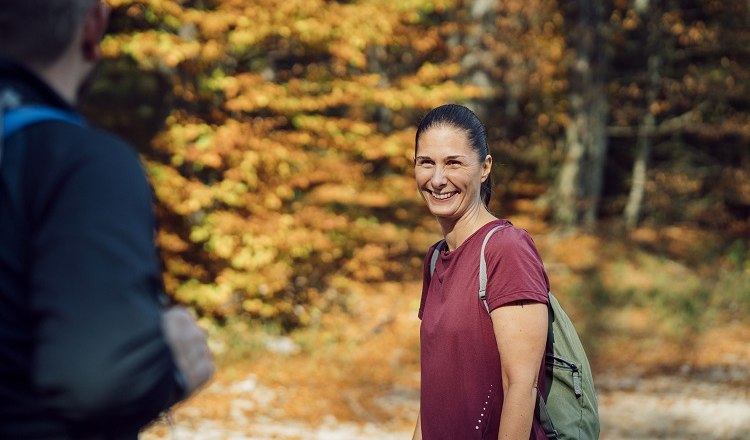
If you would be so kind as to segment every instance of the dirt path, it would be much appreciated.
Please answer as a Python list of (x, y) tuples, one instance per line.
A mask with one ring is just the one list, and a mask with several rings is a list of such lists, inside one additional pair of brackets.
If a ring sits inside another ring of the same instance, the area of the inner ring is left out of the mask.
[(750, 438), (750, 389), (747, 371), (722, 369), (699, 375), (676, 375), (655, 377), (646, 379), (630, 378), (609, 378), (603, 381), (600, 402), (603, 431), (602, 439), (611, 440), (646, 439), (744, 440)]
[[(599, 400), (602, 424), (602, 440), (661, 439), (740, 440), (750, 439), (750, 389), (747, 385), (750, 371), (722, 370), (696, 375), (681, 374), (646, 378), (609, 376), (601, 379)], [(252, 373), (244, 379), (227, 385), (214, 384), (193, 401), (174, 412), (171, 430), (165, 421), (157, 423), (141, 437), (145, 440), (166, 439), (189, 440), (319, 439), (324, 440), (355, 439), (370, 440), (409, 439), (412, 427), (407, 423), (416, 415), (418, 396), (414, 390), (394, 390), (383, 395), (377, 400), (384, 410), (395, 415), (390, 423), (371, 421), (362, 423), (337, 421), (333, 416), (326, 416), (315, 425), (302, 421), (285, 419), (274, 411), (274, 406), (283, 390), (276, 390), (264, 387)], [(216, 404), (205, 403), (216, 399)], [(365, 411), (361, 407), (354, 412)]]
[[(419, 363), (418, 349), (419, 321), (415, 315), (417, 294), (404, 295), (419, 290), (421, 284), (385, 283), (367, 287), (378, 293), (359, 296), (346, 313), (329, 314), (318, 328), (303, 329), (288, 337), (262, 337), (260, 343), (246, 345), (266, 347), (251, 352), (251, 357), (225, 364), (209, 387), (172, 413), (172, 426), (160, 421), (144, 433), (142, 440), (225, 440), (290, 439), (330, 440), (347, 439), (375, 440), (410, 439), (418, 409)], [(623, 330), (625, 337), (600, 347), (601, 365), (628, 365), (628, 373), (596, 373), (603, 440), (648, 440), (653, 439), (718, 440), (750, 440), (750, 328), (743, 323), (716, 326), (689, 341), (689, 350), (679, 343), (659, 340), (659, 333), (645, 333), (652, 338), (645, 342)], [(685, 365), (682, 372), (647, 375), (643, 372), (664, 371), (674, 365)]]

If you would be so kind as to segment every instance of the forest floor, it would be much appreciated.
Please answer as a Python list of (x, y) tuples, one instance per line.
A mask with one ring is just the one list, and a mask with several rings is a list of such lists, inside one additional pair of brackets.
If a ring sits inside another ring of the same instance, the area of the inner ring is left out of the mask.
[[(419, 321), (417, 317), (421, 280), (363, 285), (349, 298), (343, 309), (324, 313), (317, 324), (284, 335), (258, 327), (242, 327), (231, 336), (213, 334), (212, 343), (221, 365), (216, 376), (206, 388), (150, 427), (141, 435), (143, 440), (340, 439), (410, 439), (418, 409), (419, 395)], [(670, 320), (672, 303), (667, 303), (667, 315), (646, 303), (647, 307), (626, 307), (596, 303), (593, 311), (571, 311), (575, 323), (583, 322), (587, 328), (589, 345), (593, 342), (592, 358), (602, 425), (601, 440), (660, 439), (738, 440), (750, 438), (750, 322), (743, 319)], [(568, 243), (556, 238), (537, 240), (553, 286), (561, 287), (558, 292), (571, 292), (577, 281), (571, 275), (576, 270), (588, 278), (592, 272), (586, 265), (596, 265), (603, 287), (630, 283), (637, 292), (665, 289), (689, 277), (690, 270), (667, 258), (643, 260), (632, 251), (589, 237), (579, 237)], [(700, 322), (699, 328), (682, 330), (683, 322)], [(619, 255), (627, 255), (627, 261), (611, 262)], [(663, 284), (648, 284), (660, 276)], [(558, 294), (563, 304), (570, 299)]]
[[(410, 438), (418, 409), (419, 391), (419, 370), (413, 351), (419, 324), (410, 307), (364, 327), (370, 336), (347, 341), (339, 340), (342, 334), (358, 334), (344, 331), (310, 330), (296, 340), (288, 337), (268, 337), (266, 347), (247, 359), (223, 363), (210, 385), (149, 428), (142, 436), (144, 440), (167, 439), (175, 440), (306, 439), (346, 439), (381, 440)], [(674, 365), (657, 354), (669, 357), (674, 347), (665, 346), (646, 356), (625, 359), (619, 366), (595, 371), (602, 426), (602, 440), (655, 439), (737, 440), (750, 438), (750, 327), (737, 323), (713, 329), (685, 348), (700, 362)], [(321, 353), (307, 352), (306, 344), (315, 345), (327, 340), (330, 345)]]
[[(410, 384), (395, 383), (389, 388), (353, 388), (333, 382), (325, 384), (331, 377), (324, 371), (317, 377), (295, 378), (286, 384), (277, 383), (277, 374), (270, 374), (273, 379), (266, 381), (264, 367), (280, 361), (283, 369), (292, 369), (296, 362), (307, 362), (272, 354), (276, 361), (266, 359), (255, 365), (251, 363), (238, 363), (223, 368), (213, 382), (199, 394), (172, 412), (169, 422), (164, 418), (152, 426), (143, 436), (144, 440), (163, 439), (195, 440), (244, 439), (409, 439), (418, 407), (418, 391), (415, 378)], [(727, 333), (745, 337), (724, 346), (736, 345), (738, 351), (725, 353), (723, 364), (695, 371), (686, 366), (671, 374), (661, 373), (637, 374), (637, 370), (604, 373), (597, 376), (603, 440), (652, 439), (740, 440), (750, 438), (750, 368), (737, 355), (744, 351), (743, 359), (748, 360), (747, 328), (741, 332), (729, 329)]]
[[(366, 440), (409, 439), (413, 429), (411, 420), (415, 417), (418, 405), (418, 394), (413, 390), (394, 390), (380, 396), (384, 412), (390, 412), (392, 419), (385, 421), (346, 421), (325, 414), (325, 408), (321, 408), (320, 418), (315, 423), (275, 416), (272, 401), (285, 393), (284, 389), (274, 390), (260, 385), (257, 377), (251, 373), (245, 380), (222, 385), (215, 383), (173, 414), (171, 428), (164, 419), (152, 426), (141, 438), (148, 439), (248, 439), (361, 439)], [(599, 400), (603, 440), (652, 439), (740, 440), (750, 438), (750, 397), (748, 389), (721, 383), (722, 374), (705, 377), (695, 377), (683, 375), (642, 378), (632, 377), (615, 379), (619, 384), (599, 391)], [(226, 412), (218, 411), (213, 399), (223, 401), (218, 407), (227, 408)]]

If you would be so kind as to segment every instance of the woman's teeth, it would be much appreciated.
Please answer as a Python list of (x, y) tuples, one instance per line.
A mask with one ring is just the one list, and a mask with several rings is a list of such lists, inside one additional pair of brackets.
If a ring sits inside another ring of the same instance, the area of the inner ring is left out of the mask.
[(454, 192), (442, 193), (438, 193), (432, 192), (432, 195), (436, 198), (440, 200), (444, 200), (450, 197), (456, 193)]

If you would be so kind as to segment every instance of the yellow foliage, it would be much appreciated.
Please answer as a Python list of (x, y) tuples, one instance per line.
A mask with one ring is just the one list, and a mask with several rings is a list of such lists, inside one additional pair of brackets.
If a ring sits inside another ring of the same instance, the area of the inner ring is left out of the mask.
[(132, 31), (108, 35), (102, 47), (106, 57), (132, 60), (139, 70), (156, 71), (169, 83), (175, 104), (145, 157), (162, 215), (159, 241), (166, 258), (165, 284), (177, 300), (191, 304), (207, 316), (243, 315), (293, 325), (310, 323), (326, 307), (346, 307), (344, 299), (354, 280), (377, 282), (400, 275), (422, 257), (413, 253), (426, 242), (424, 228), (408, 225), (422, 215), (411, 175), (415, 119), (426, 110), (444, 102), (483, 97), (487, 92), (456, 80), (461, 74), (460, 63), (444, 50), (448, 24), (434, 25), (429, 14), (442, 14), (460, 2), (443, 0), (329, 2), (321, 0), (221, 0), (210, 9), (176, 0), (111, 0), (109, 4), (139, 25)]

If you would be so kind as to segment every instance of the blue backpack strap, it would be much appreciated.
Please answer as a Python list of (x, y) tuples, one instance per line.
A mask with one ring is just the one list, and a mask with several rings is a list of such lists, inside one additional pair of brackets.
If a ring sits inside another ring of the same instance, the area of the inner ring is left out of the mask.
[(23, 155), (23, 148), (6, 156), (3, 146), (5, 140), (18, 131), (33, 124), (46, 121), (63, 121), (82, 126), (86, 125), (84, 119), (77, 114), (70, 111), (42, 105), (18, 105), (19, 101), (7, 98), (11, 95), (4, 93), (0, 105), (0, 165), (5, 158), (12, 163), (4, 168), (8, 174), (7, 181), (10, 186), (10, 197), (20, 204), (20, 187), (21, 175), (20, 165)]
[(2, 138), (5, 139), (17, 131), (35, 123), (40, 122), (54, 120), (67, 122), (82, 126), (85, 125), (84, 119), (78, 114), (65, 110), (53, 107), (38, 105), (26, 105), (8, 109), (2, 116)]
[[(53, 107), (41, 105), (20, 105), (7, 108), (0, 108), (0, 163), (2, 162), (3, 156), (3, 144), (5, 140), (13, 134), (22, 129), (33, 124), (46, 121), (63, 121), (82, 126), (86, 125), (85, 120), (79, 115), (73, 112)], [(3, 107), (7, 101), (3, 100)]]

